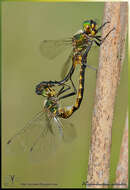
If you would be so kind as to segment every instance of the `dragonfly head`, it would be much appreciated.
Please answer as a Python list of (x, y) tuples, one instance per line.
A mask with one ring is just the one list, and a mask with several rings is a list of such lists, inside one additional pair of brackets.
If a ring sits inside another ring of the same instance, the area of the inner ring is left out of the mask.
[(53, 88), (49, 87), (47, 87), (43, 89), (42, 92), (42, 96), (50, 98), (51, 97), (55, 97), (56, 96), (56, 92)]
[(97, 23), (95, 21), (91, 20), (87, 20), (83, 22), (83, 29), (86, 34), (90, 36), (95, 36), (97, 32), (96, 27), (97, 27)]
[(50, 86), (51, 85), (45, 82), (43, 82), (39, 84), (36, 86), (36, 91), (35, 91), (37, 95), (42, 95), (44, 97), (52, 97), (56, 95), (56, 91)]

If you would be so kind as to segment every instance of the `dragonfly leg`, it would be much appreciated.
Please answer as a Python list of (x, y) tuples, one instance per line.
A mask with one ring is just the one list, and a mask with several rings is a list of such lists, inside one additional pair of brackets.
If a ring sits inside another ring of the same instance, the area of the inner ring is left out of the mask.
[(100, 43), (101, 45), (103, 43), (112, 31), (116, 29), (114, 28), (112, 28), (106, 35), (104, 38), (103, 37)]
[(97, 29), (97, 33), (108, 23), (110, 23), (110, 21), (107, 21), (103, 24)]
[(97, 68), (96, 68), (92, 66), (87, 64), (86, 66), (91, 69), (97, 72)]
[(95, 37), (98, 41), (98, 42), (95, 40), (93, 40), (96, 44), (97, 45), (99, 46), (102, 45), (102, 44), (113, 30), (115, 30), (115, 28), (112, 28), (106, 35), (105, 37), (101, 39), (101, 37), (99, 36), (95, 36)]
[(77, 94), (77, 90), (71, 78), (70, 79), (71, 83), (73, 87), (73, 89), (74, 91), (61, 97), (59, 97), (59, 100), (72, 96), (76, 95)]
[[(67, 84), (63, 84), (63, 85), (59, 91), (57, 95), (58, 96), (67, 91), (72, 88), (68, 85)], [(65, 88), (64, 90), (65, 86), (67, 86), (66, 90)]]
[(100, 47), (101, 43), (102, 42), (97, 42), (96, 40), (92, 40), (96, 43), (96, 45)]
[(101, 36), (95, 36), (94, 38), (100, 41), (102, 41)]

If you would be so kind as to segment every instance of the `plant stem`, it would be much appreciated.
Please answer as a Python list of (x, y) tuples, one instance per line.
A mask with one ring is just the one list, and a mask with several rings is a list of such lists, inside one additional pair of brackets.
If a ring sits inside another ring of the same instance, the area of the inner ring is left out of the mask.
[(104, 22), (110, 21), (110, 24), (103, 28), (102, 35), (103, 36), (109, 32), (115, 26), (115, 30), (111, 32), (107, 39), (105, 40), (100, 49), (99, 66), (97, 77), (96, 92), (95, 102), (93, 115), (92, 120), (92, 129), (91, 144), (89, 158), (88, 174), (87, 179), (88, 184), (95, 184), (93, 185), (87, 185), (87, 188), (107, 188), (107, 185), (103, 184), (108, 184), (109, 180), (110, 156), (111, 141), (112, 125), (114, 109), (114, 106), (117, 89), (119, 83), (120, 77), (120, 73), (124, 58), (125, 41), (126, 37), (128, 20), (127, 21), (128, 13), (128, 6), (127, 2), (105, 2), (104, 18)]

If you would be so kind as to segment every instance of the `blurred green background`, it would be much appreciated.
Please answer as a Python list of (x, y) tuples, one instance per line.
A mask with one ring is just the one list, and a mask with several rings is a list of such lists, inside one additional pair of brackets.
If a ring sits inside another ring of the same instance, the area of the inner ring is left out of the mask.
[[(4, 188), (6, 183), (11, 186), (16, 186), (20, 183), (53, 183), (58, 184), (59, 187), (85, 187), (81, 185), (86, 179), (87, 174), (91, 127), (91, 120), (94, 102), (96, 82), (96, 76), (95, 72), (86, 68), (85, 88), (83, 101), (79, 110), (68, 120), (73, 123), (74, 127), (75, 138), (69, 143), (61, 143), (55, 154), (50, 155), (46, 160), (44, 153), (35, 153), (17, 152), (13, 153), (6, 151), (6, 143), (10, 137), (16, 133), (20, 129), (41, 109), (43, 98), (35, 94), (35, 86), (40, 82), (44, 80), (61, 80), (61, 71), (69, 53), (69, 49), (52, 61), (49, 61), (40, 54), (39, 46), (41, 41), (45, 39), (58, 39), (66, 37), (70, 37), (82, 27), (82, 22), (87, 19), (94, 19), (98, 20), (100, 26), (102, 22), (103, 16), (104, 3), (79, 2), (75, 3), (71, 3), (24, 2), (3, 2), (2, 5), (2, 139), (3, 144), (2, 148), (3, 152), (2, 172), (3, 176), (2, 181)], [(115, 178), (115, 171), (118, 160), (122, 135), (125, 122), (128, 95), (127, 60), (127, 55), (126, 57), (121, 74), (121, 79), (117, 94), (116, 105), (112, 133), (111, 159), (110, 178), (110, 182), (113, 183)], [(88, 63), (95, 67), (98, 67), (98, 62), (99, 48), (94, 48), (89, 54)], [(77, 69), (73, 77), (73, 78), (77, 87), (78, 84), (79, 76), (79, 70)], [(65, 105), (70, 105), (74, 103), (74, 97), (65, 100)], [(15, 183), (11, 185), (10, 175), (15, 175)], [(38, 187), (57, 187), (57, 186), (39, 186)], [(64, 121), (64, 126), (66, 122)], [(30, 187), (29, 185), (25, 187)]]

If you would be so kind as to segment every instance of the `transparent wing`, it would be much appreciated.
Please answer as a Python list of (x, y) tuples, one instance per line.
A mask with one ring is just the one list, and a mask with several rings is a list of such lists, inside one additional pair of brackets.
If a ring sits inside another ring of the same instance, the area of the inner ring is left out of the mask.
[(64, 79), (64, 78), (67, 74), (71, 65), (72, 65), (72, 61), (73, 51), (71, 51), (70, 54), (65, 62), (64, 62), (61, 74), (61, 78)]
[(71, 122), (70, 118), (66, 120), (64, 119), (60, 119), (61, 123), (62, 121), (63, 129), (63, 137), (62, 137), (64, 142), (66, 143), (70, 143), (74, 141), (77, 137), (77, 134), (75, 126), (73, 123), (74, 122)]
[(48, 59), (50, 59), (50, 60), (61, 54), (66, 48), (72, 47), (72, 39), (70, 38), (66, 39), (54, 40), (43, 40), (40, 45), (40, 51), (42, 55)]
[(60, 133), (61, 127), (60, 129), (61, 125), (55, 117), (50, 117), (48, 114), (48, 113), (42, 111), (37, 114), (36, 114), (32, 120), (28, 122), (26, 126), (15, 134), (7, 143), (8, 147), (8, 149), (11, 152), (17, 153), (22, 150), (29, 152), (38, 152), (41, 154), (43, 151), (45, 157), (47, 155), (52, 151), (55, 151), (57, 146), (61, 140), (61, 136), (62, 137)]

